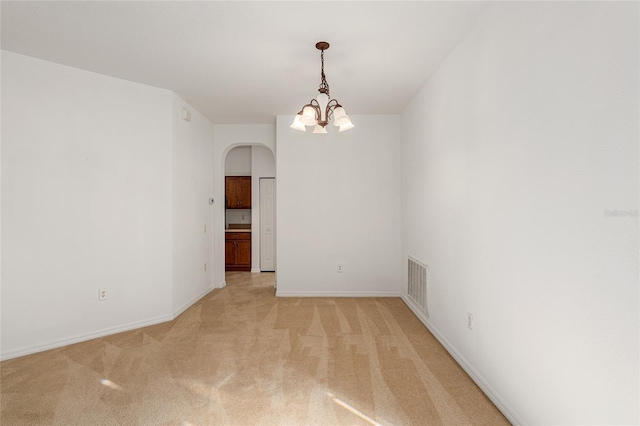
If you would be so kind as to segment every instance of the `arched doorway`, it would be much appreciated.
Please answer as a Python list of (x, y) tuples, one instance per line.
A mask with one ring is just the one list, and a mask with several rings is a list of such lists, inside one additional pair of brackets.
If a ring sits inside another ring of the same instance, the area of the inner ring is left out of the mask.
[[(267, 252), (264, 243), (270, 239), (264, 235), (267, 229), (272, 233), (273, 245), (272, 252), (275, 257), (275, 193), (271, 194), (271, 199), (269, 203), (265, 203), (265, 199), (260, 197), (264, 191), (265, 183), (270, 183), (274, 187), (276, 173), (275, 156), (271, 148), (263, 144), (241, 143), (230, 145), (221, 153), (222, 175), (216, 184), (220, 195), (218, 207), (220, 213), (216, 225), (219, 231), (218, 235), (225, 243), (216, 245), (217, 251), (218, 266), (224, 273), (229, 258), (227, 249), (236, 249), (227, 243), (233, 236), (238, 237), (246, 241), (248, 232), (251, 236), (251, 265), (249, 269), (253, 274), (265, 271), (275, 272), (275, 259), (265, 268), (263, 254)], [(232, 177), (250, 177), (251, 185), (251, 208), (227, 208), (225, 189), (227, 180), (237, 180)], [(272, 226), (261, 226), (265, 219), (265, 206), (273, 209)], [(238, 241), (240, 245), (246, 246), (246, 242)], [(232, 232), (236, 227), (242, 232)]]

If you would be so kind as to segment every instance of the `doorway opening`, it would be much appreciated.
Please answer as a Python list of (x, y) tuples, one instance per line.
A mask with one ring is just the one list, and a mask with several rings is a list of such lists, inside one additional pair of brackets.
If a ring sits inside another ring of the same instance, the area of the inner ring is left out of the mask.
[(229, 271), (242, 271), (254, 273), (265, 272), (275, 272), (276, 239), (275, 218), (275, 158), (271, 149), (262, 145), (245, 144), (231, 147), (224, 158), (224, 179), (223, 183), (224, 205), (224, 242), (225, 274)]

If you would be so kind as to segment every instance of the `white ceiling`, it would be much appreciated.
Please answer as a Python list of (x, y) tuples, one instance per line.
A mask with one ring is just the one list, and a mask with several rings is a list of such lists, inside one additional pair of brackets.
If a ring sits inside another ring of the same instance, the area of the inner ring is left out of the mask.
[(295, 113), (316, 94), (320, 79), (320, 53), (315, 47), (316, 41), (327, 40), (332, 46), (325, 53), (325, 70), (332, 97), (337, 98), (349, 114), (395, 114), (401, 111), (455, 46), (469, 31), (489, 2), (355, 1), (328, 2), (150, 1), (81, 1), (59, 2), (1, 1), (1, 40), (2, 49), (173, 91), (215, 123), (273, 123), (275, 115)]

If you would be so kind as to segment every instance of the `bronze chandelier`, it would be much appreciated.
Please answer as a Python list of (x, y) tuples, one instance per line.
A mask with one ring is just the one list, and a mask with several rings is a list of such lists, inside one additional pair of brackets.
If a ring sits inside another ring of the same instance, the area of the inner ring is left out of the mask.
[(318, 90), (319, 94), (316, 98), (311, 100), (308, 104), (304, 105), (295, 117), (293, 122), (290, 127), (297, 130), (306, 131), (306, 126), (314, 126), (313, 133), (327, 133), (326, 126), (333, 117), (333, 124), (338, 127), (341, 132), (355, 127), (343, 108), (336, 99), (330, 99), (329, 88), (324, 71), (324, 51), (330, 47), (329, 43), (322, 41), (316, 44), (316, 48), (321, 51), (321, 82)]

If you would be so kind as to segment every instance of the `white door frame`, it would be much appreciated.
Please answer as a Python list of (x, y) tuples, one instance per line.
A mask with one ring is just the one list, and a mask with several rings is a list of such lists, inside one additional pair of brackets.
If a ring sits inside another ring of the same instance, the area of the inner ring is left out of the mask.
[[(275, 219), (276, 215), (275, 196), (275, 177), (259, 177), (260, 205), (260, 272), (275, 272), (276, 268), (276, 224)], [(267, 188), (270, 184), (271, 188)]]

